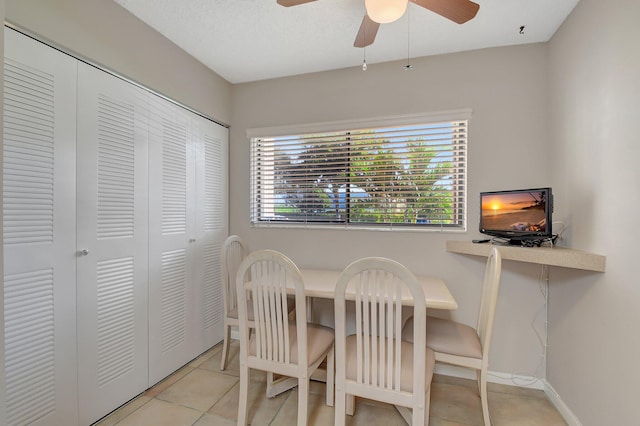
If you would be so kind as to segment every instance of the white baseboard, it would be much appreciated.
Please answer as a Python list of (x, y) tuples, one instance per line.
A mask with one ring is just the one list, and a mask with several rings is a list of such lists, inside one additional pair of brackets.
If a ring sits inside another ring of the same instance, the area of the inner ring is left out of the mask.
[(578, 418), (564, 402), (559, 395), (551, 385), (544, 379), (545, 386), (544, 391), (547, 397), (556, 408), (569, 426), (582, 426), (582, 424)]

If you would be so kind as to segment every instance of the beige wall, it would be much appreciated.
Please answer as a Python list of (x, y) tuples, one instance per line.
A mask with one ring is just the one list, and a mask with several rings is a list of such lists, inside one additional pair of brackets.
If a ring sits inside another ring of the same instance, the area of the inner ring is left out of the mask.
[(638, 276), (637, 242), (640, 237), (636, 219), (640, 210), (639, 172), (640, 98), (640, 28), (637, 21), (640, 16), (640, 2), (636, 0), (582, 0), (550, 42), (550, 98), (552, 106), (553, 171), (558, 197), (562, 202), (559, 207), (569, 224), (568, 240), (571, 245), (607, 255), (607, 271), (603, 274), (570, 274), (561, 271), (553, 277), (550, 295), (548, 381), (584, 425), (623, 425), (640, 424), (639, 386), (640, 380), (640, 280)]
[[(416, 273), (438, 275), (446, 280), (461, 308), (451, 314), (458, 320), (474, 325), (476, 319), (484, 259), (447, 253), (444, 246), (447, 239), (470, 240), (478, 236), (478, 195), (479, 191), (554, 185), (550, 179), (547, 90), (547, 45), (535, 44), (525, 46), (491, 49), (411, 60), (414, 70), (403, 71), (404, 62), (370, 65), (366, 73), (355, 63), (354, 68), (238, 85), (234, 85), (230, 155), (230, 229), (248, 240), (252, 248), (271, 247), (282, 251), (300, 265), (342, 268), (358, 257), (373, 255), (391, 257), (404, 263)], [(249, 227), (249, 145), (245, 131), (249, 128), (443, 111), (462, 108), (473, 109), (470, 123), (468, 179), (469, 197), (468, 232), (464, 233), (269, 229)], [(541, 347), (531, 325), (533, 321), (544, 334), (544, 316), (538, 315), (544, 301), (538, 289), (539, 267), (506, 261), (503, 285), (498, 305), (496, 330), (490, 369), (499, 372), (533, 375), (540, 362)]]
[(229, 124), (229, 112), (231, 86), (228, 82), (180, 49), (158, 33), (151, 29), (116, 3), (110, 0), (6, 0), (6, 19), (11, 23), (16, 24), (67, 49), (91, 60), (209, 116), (220, 122)]

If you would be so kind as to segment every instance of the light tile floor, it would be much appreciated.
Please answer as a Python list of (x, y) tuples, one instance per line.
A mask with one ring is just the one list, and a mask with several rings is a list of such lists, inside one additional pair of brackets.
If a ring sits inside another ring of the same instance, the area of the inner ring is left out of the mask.
[[(212, 426), (236, 425), (239, 385), (238, 345), (235, 340), (231, 346), (229, 367), (224, 371), (219, 370), (222, 344), (217, 345), (161, 382), (101, 420), (94, 426)], [(489, 406), (494, 426), (520, 425), (525, 426), (543, 425), (547, 426), (566, 425), (561, 416), (548, 400), (542, 391), (490, 384), (489, 391)], [(452, 426), (483, 425), (480, 402), (475, 381), (436, 375), (432, 385), (430, 415), (430, 426)], [(297, 390), (293, 389), (271, 399), (265, 397), (266, 374), (253, 370), (250, 385), (249, 418), (252, 425), (294, 425), (296, 421), (297, 399)], [(404, 421), (392, 406), (358, 398), (354, 417), (347, 416), (347, 426), (403, 425)], [(325, 387), (324, 383), (312, 382), (309, 400), (309, 425), (333, 425), (334, 409), (324, 404)]]

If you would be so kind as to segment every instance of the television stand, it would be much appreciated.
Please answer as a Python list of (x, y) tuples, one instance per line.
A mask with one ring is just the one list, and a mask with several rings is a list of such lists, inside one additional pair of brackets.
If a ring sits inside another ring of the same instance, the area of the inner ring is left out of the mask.
[[(499, 245), (501, 254), (503, 259), (553, 266), (557, 266), (599, 272), (605, 272), (605, 267), (606, 257), (602, 255), (556, 246), (552, 247), (536, 247), (514, 246), (508, 245)], [(446, 242), (446, 250), (449, 252), (487, 257), (495, 244), (475, 244), (470, 241), (458, 241), (450, 240)]]

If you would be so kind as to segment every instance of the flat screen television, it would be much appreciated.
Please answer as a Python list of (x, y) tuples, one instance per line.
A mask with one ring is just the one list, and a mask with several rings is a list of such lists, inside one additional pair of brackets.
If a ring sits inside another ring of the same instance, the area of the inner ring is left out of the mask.
[(480, 212), (479, 231), (483, 234), (503, 239), (511, 245), (539, 245), (546, 240), (553, 241), (552, 226), (553, 198), (551, 187), (531, 189), (485, 192), (480, 192)]

